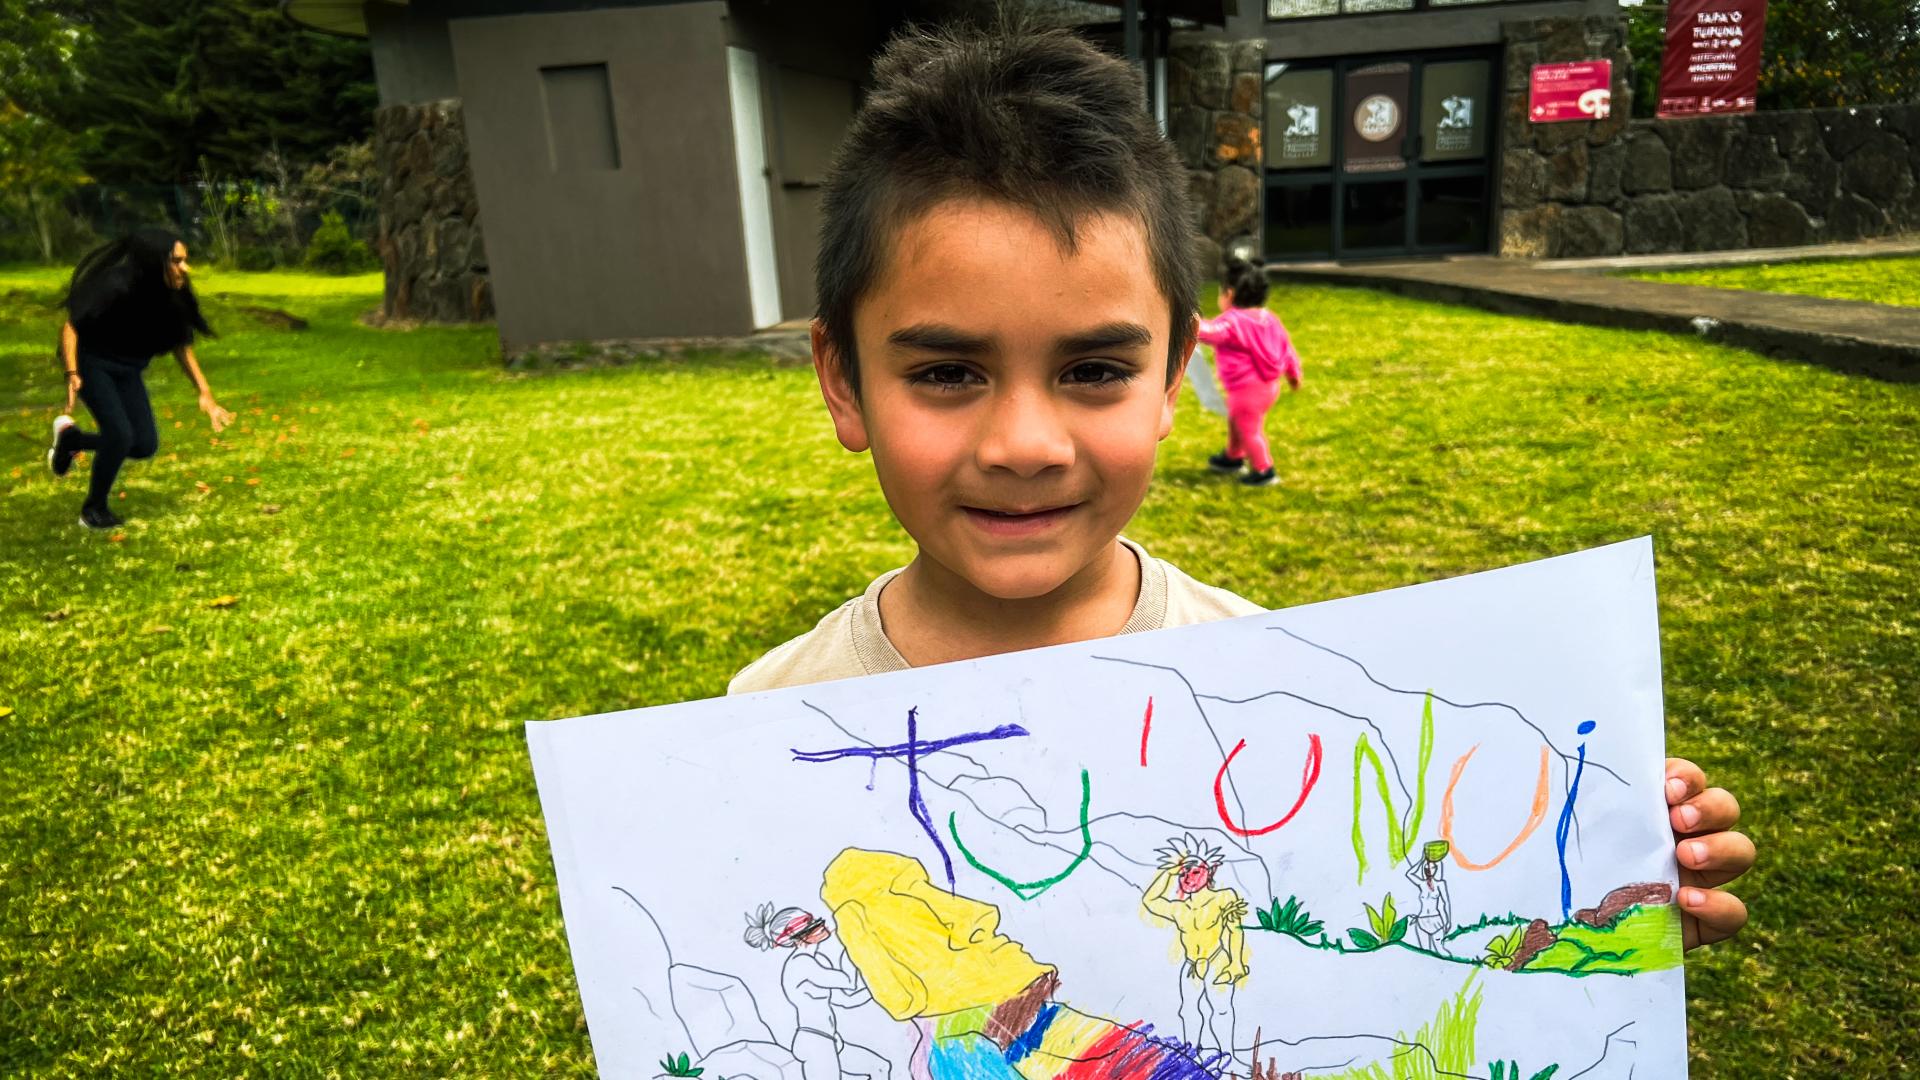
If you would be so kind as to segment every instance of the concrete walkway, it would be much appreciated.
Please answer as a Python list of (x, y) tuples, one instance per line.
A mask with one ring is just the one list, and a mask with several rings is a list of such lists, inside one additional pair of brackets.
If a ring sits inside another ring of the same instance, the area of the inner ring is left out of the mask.
[[(1602, 326), (1696, 334), (1716, 342), (1899, 382), (1920, 382), (1920, 309), (1786, 294), (1673, 284), (1607, 276), (1600, 269), (1728, 265), (1728, 255), (1741, 255), (1740, 262), (1780, 261), (1784, 259), (1747, 258), (1760, 252), (1719, 253), (1655, 257), (1663, 262), (1635, 260), (1529, 260), (1474, 256), (1438, 260), (1286, 264), (1269, 267), (1278, 279), (1371, 287), (1421, 299), (1475, 306), (1498, 312)], [(1783, 249), (1793, 259), (1920, 254), (1920, 240)]]

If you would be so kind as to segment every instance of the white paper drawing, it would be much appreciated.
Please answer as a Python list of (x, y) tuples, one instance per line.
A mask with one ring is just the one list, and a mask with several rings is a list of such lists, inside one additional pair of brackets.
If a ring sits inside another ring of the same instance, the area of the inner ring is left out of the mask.
[(1219, 384), (1212, 361), (1212, 348), (1197, 343), (1191, 352), (1186, 372), (1186, 382), (1193, 390), (1203, 409), (1225, 419), (1228, 415), (1228, 409), (1224, 393)]
[(574, 964), (598, 1067), (604, 1076), (760, 1080), (1131, 1080), (1684, 1077), (1686, 1051), (1676, 870), (1662, 792), (1664, 737), (1651, 542), (1645, 538), (1484, 574), (1221, 622), (768, 693), (542, 723), (527, 728)]

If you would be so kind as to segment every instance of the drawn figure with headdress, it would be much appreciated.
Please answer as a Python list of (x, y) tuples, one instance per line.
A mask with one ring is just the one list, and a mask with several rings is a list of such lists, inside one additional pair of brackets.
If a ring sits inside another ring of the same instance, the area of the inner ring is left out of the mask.
[(1182, 1038), (1197, 1050), (1234, 1053), (1234, 993), (1250, 972), (1242, 925), (1248, 910), (1245, 900), (1230, 888), (1216, 888), (1216, 875), (1225, 858), (1221, 850), (1189, 834), (1171, 839), (1159, 852), (1159, 871), (1142, 898), (1147, 914), (1175, 925), (1182, 959), (1179, 981)]
[(1446, 955), (1446, 937), (1453, 927), (1450, 896), (1444, 873), (1444, 860), (1450, 850), (1449, 841), (1437, 840), (1425, 844), (1420, 853), (1410, 860), (1406, 877), (1418, 889), (1418, 905), (1411, 924), (1417, 946), (1429, 952)]
[(776, 911), (770, 902), (747, 916), (746, 944), (763, 951), (790, 950), (781, 971), (781, 987), (797, 1018), (791, 1051), (801, 1066), (805, 1080), (839, 1080), (843, 1077), (866, 1077), (872, 1080), (887, 1080), (892, 1069), (886, 1060), (869, 1049), (846, 1042), (840, 1033), (835, 1009), (855, 1007), (873, 1000), (857, 969), (850, 971), (820, 949), (832, 933), (825, 920), (801, 908), (789, 907)]

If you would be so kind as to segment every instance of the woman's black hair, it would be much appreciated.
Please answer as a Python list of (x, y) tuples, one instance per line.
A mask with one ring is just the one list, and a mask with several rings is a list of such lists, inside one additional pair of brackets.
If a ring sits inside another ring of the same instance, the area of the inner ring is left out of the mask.
[(202, 315), (190, 282), (175, 290), (166, 284), (164, 275), (173, 250), (181, 238), (170, 229), (145, 226), (88, 252), (77, 264), (62, 302), (75, 326), (127, 301), (138, 304), (137, 317), (158, 321), (153, 333), (163, 349), (190, 344), (196, 333), (217, 337)]
[(1233, 259), (1228, 262), (1227, 272), (1223, 284), (1233, 292), (1233, 307), (1259, 307), (1264, 305), (1267, 298), (1269, 285), (1263, 261)]

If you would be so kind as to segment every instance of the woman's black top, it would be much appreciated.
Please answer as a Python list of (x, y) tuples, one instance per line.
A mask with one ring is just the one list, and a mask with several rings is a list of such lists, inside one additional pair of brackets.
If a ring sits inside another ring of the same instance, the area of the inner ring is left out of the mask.
[(69, 302), (69, 320), (76, 330), (79, 352), (137, 369), (145, 369), (153, 356), (192, 343), (194, 334), (188, 315), (176, 293), (162, 282), (148, 283), (137, 281), (135, 267), (123, 264), (100, 272), (102, 277)]

